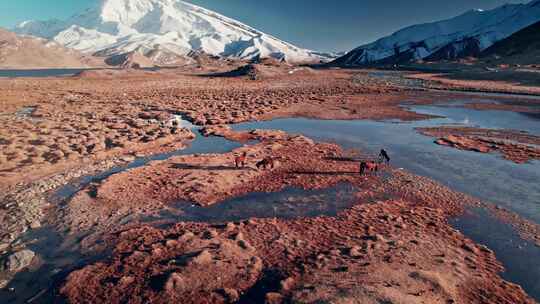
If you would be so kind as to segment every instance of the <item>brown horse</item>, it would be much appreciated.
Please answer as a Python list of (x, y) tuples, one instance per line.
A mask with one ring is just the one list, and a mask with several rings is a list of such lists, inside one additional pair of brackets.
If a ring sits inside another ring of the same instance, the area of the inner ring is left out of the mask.
[(270, 157), (267, 157), (262, 160), (256, 163), (257, 170), (258, 169), (262, 168), (266, 169), (269, 167), (272, 169), (274, 169), (275, 165), (275, 161), (274, 159)]
[(236, 168), (245, 167), (247, 156), (247, 152), (244, 152), (241, 156), (237, 156), (235, 159), (235, 164)]
[(375, 162), (369, 161), (368, 162), (364, 161), (365, 162), (361, 162), (360, 167), (360, 175), (362, 175), (364, 174), (366, 170), (372, 172), (378, 172), (379, 166), (380, 165)]

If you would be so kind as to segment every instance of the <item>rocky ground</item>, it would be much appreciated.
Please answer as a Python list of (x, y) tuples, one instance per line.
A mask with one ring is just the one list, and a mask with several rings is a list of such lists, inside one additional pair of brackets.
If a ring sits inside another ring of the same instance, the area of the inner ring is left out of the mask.
[[(396, 75), (380, 77), (372, 71), (318, 70), (277, 66), (255, 68), (258, 77), (221, 75), (215, 71), (186, 72), (182, 70), (90, 72), (71, 77), (35, 79), (0, 79), (2, 94), (0, 101), (0, 221), (3, 226), (0, 244), (0, 289), (16, 273), (32, 265), (38, 257), (18, 238), (25, 232), (49, 223), (63, 233), (79, 238), (85, 250), (116, 248), (112, 257), (72, 272), (60, 291), (72, 303), (114, 302), (235, 302), (246, 303), (317, 302), (324, 301), (346, 303), (358, 298), (368, 303), (405, 301), (439, 303), (533, 303), (520, 287), (504, 281), (497, 275), (503, 268), (489, 249), (476, 245), (447, 224), (448, 217), (462, 213), (465, 206), (479, 206), (479, 202), (425, 179), (384, 165), (382, 174), (358, 175), (358, 167), (363, 155), (343, 150), (338, 146), (276, 131), (234, 132), (225, 124), (288, 117), (309, 117), (327, 119), (392, 119), (413, 120), (427, 117), (407, 110), (399, 104), (428, 104), (454, 98), (452, 94), (424, 92), (417, 82)], [(359, 189), (356, 206), (333, 217), (302, 218), (289, 220), (255, 219), (221, 225), (182, 223), (166, 228), (143, 226), (137, 219), (154, 216), (178, 203), (213, 204), (249, 193), (278, 191), (289, 185), (311, 190), (325, 188), (341, 182), (350, 183)], [(208, 136), (220, 136), (247, 144), (231, 152), (222, 154), (178, 156), (117, 174), (89, 185), (64, 204), (53, 205), (48, 197), (51, 192), (79, 177), (97, 173), (132, 161), (137, 156), (182, 149), (195, 135), (182, 125), (181, 117), (206, 127), (201, 132)], [(536, 226), (498, 210), (535, 240), (539, 234)], [(276, 161), (275, 169), (257, 169), (254, 164), (269, 156)], [(235, 168), (234, 159), (247, 152), (246, 168)]]
[(147, 148), (187, 140), (193, 137), (190, 131), (179, 126), (173, 114), (159, 107), (143, 105), (114, 105), (95, 100), (90, 103), (78, 102), (68, 99), (78, 97), (72, 96), (62, 102), (38, 105), (28, 108), (28, 113), (20, 114), (20, 110), (10, 115), (4, 115), (1, 120), (0, 141), (2, 148), (0, 155), (0, 174), (3, 179), (19, 179), (26, 174), (33, 175), (37, 167), (42, 172), (50, 171), (52, 167), (58, 167), (83, 160), (96, 159), (103, 159), (119, 155), (128, 151), (138, 151)]
[(459, 149), (484, 153), (498, 152), (502, 154), (504, 158), (519, 164), (524, 163), (530, 160), (536, 160), (540, 159), (540, 137), (523, 132), (508, 130), (483, 129), (467, 127), (438, 127), (436, 128), (419, 128), (418, 130), (421, 134), (438, 138), (435, 142), (437, 144), (451, 147)]

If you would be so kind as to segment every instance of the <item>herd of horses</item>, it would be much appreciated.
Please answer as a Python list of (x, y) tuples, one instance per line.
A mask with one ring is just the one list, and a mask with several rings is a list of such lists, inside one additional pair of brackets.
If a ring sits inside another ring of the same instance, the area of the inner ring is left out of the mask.
[[(256, 168), (259, 169), (264, 168), (262, 169), (267, 169), (269, 168), (274, 169), (276, 159), (275, 159), (271, 157), (267, 157), (256, 163)], [(235, 160), (235, 167), (238, 168), (242, 168), (246, 166), (247, 154), (247, 152), (245, 152), (241, 155), (236, 157)]]
[(367, 171), (365, 170), (372, 172), (378, 172), (379, 168), (380, 165), (384, 162), (388, 164), (390, 161), (390, 157), (389, 157), (387, 152), (383, 149), (382, 149), (379, 154), (378, 159), (377, 161), (362, 161), (360, 165), (360, 175), (362, 175)]
[[(379, 154), (378, 161), (362, 161), (360, 164), (360, 175), (364, 175), (365, 171), (372, 172), (378, 172), (380, 166), (383, 162), (390, 163), (390, 158), (387, 153), (383, 148)], [(265, 170), (269, 168), (274, 169), (275, 165), (276, 159), (271, 157), (266, 157), (260, 161), (256, 162), (256, 167), (259, 171), (262, 167)], [(235, 168), (242, 168), (246, 166), (247, 152), (243, 152), (242, 155), (235, 157)]]

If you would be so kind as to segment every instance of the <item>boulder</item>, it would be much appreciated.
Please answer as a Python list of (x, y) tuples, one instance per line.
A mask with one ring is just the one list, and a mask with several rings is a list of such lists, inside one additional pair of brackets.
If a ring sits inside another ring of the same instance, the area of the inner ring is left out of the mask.
[(27, 267), (31, 264), (35, 256), (35, 253), (30, 250), (26, 249), (20, 251), (13, 254), (8, 257), (5, 263), (5, 267), (7, 271), (14, 272), (18, 272)]
[(280, 293), (270, 292), (271, 293), (267, 293), (265, 297), (265, 303), (268, 304), (279, 304), (283, 303), (284, 299), (282, 295)]
[(359, 257), (363, 255), (362, 248), (358, 246), (354, 246), (350, 248), (349, 249), (349, 256), (354, 257)]

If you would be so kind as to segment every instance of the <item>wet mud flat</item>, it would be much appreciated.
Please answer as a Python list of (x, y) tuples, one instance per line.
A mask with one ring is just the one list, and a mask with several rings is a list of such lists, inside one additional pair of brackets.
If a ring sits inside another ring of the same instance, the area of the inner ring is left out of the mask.
[[(18, 298), (21, 292), (27, 301), (31, 293), (28, 284), (36, 284), (39, 288), (58, 274), (42, 273), (60, 260), (62, 270), (54, 271), (64, 273), (73, 269), (73, 265), (84, 265), (85, 261), (96, 259), (94, 254), (86, 256), (89, 252), (80, 249), (80, 241), (91, 234), (92, 230), (66, 235), (65, 231), (55, 225), (55, 221), (61, 214), (62, 207), (69, 201), (74, 194), (90, 184), (99, 182), (117, 173), (145, 165), (149, 162), (167, 158), (184, 153), (200, 153), (228, 151), (242, 145), (215, 137), (202, 140), (200, 135), (188, 148), (170, 152), (154, 154), (149, 156), (134, 157), (132, 156), (100, 163), (75, 170), (69, 171), (44, 181), (31, 184), (29, 189), (24, 188), (6, 199), (19, 203), (13, 205), (21, 210), (14, 210), (12, 214), (21, 224), (8, 222), (10, 230), (6, 232), (10, 238), (7, 243), (2, 243), (2, 268), (9, 257), (20, 252), (27, 252), (33, 256), (18, 267), (29, 267), (33, 271), (18, 273), (21, 269), (4, 267), (0, 277), (3, 293), (9, 300), (14, 297), (7, 282), (13, 280)], [(42, 209), (40, 213), (34, 213), (29, 207)], [(25, 206), (26, 200), (31, 206)], [(59, 248), (63, 250), (54, 251)], [(46, 270), (41, 270), (44, 266)]]
[[(146, 227), (127, 229), (116, 233), (112, 242), (116, 247), (111, 258), (71, 273), (60, 291), (73, 302), (97, 298), (118, 301), (140, 299), (160, 302), (189, 300), (194, 297), (215, 302), (280, 301), (300, 300), (307, 301), (361, 298), (368, 300), (405, 298), (445, 299), (445, 301), (532, 302), (518, 286), (500, 280), (496, 274), (503, 269), (489, 248), (476, 245), (448, 225), (447, 219), (450, 214), (459, 214), (463, 202), (469, 199), (427, 179), (417, 178), (404, 172), (398, 174), (394, 172), (383, 179), (373, 176), (354, 196), (355, 205), (345, 210), (328, 209), (338, 213), (325, 216), (313, 214), (311, 219), (302, 213), (300, 218), (278, 219), (276, 215), (288, 217), (290, 213), (285, 212), (295, 201), (310, 202), (297, 210), (315, 210), (319, 199), (305, 199), (311, 196), (302, 190), (285, 189), (283, 194), (267, 194), (268, 201), (258, 198), (259, 194), (250, 194), (236, 201), (213, 204), (207, 210), (182, 203), (175, 206), (176, 213), (164, 212), (163, 222), (158, 218), (146, 219), (157, 224), (156, 228)], [(202, 285), (208, 268), (222, 275), (216, 284)], [(261, 219), (242, 219), (233, 204), (245, 210), (247, 216), (268, 214)], [(343, 161), (336, 164), (357, 167), (357, 159), (342, 157)], [(242, 203), (262, 201), (260, 208), (242, 208)], [(468, 287), (455, 293), (455, 280), (466, 282)], [(202, 219), (174, 224), (170, 220), (172, 215), (174, 219)], [(325, 171), (335, 176), (353, 171), (341, 170)], [(212, 216), (212, 208), (231, 217)], [(479, 289), (490, 290), (490, 297), (482, 298)], [(236, 265), (235, 270), (227, 272), (223, 267), (230, 264)], [(359, 280), (365, 283), (361, 288), (349, 285)], [(284, 203), (279, 203), (281, 195), (289, 196)], [(303, 198), (291, 196), (289, 191), (299, 193)], [(404, 275), (394, 276), (388, 281), (389, 273), (399, 273)], [(445, 247), (444, 253), (430, 254)], [(345, 197), (351, 197), (351, 192), (345, 191)], [(331, 189), (329, 198), (336, 199)], [(433, 284), (440, 287), (433, 291)], [(113, 269), (125, 269), (119, 273)], [(441, 273), (453, 273), (449, 277)], [(344, 287), (349, 293), (342, 294)]]
[[(95, 261), (90, 258), (72, 268), (66, 266), (54, 290), (74, 302), (99, 299), (167, 302), (194, 299), (216, 302), (307, 301), (361, 299), (373, 302), (401, 298), (448, 302), (531, 302), (522, 289), (498, 276), (506, 265), (513, 267), (512, 261), (498, 262), (491, 250), (475, 243), (450, 227), (449, 219), (462, 213), (465, 205), (479, 206), (477, 202), (432, 181), (386, 167), (384, 176), (358, 176), (358, 161), (372, 157), (382, 146), (391, 151), (392, 165), (420, 175), (428, 176), (446, 185), (480, 198), (494, 198), (497, 203), (534, 221), (538, 216), (534, 208), (536, 187), (528, 182), (538, 174), (534, 163), (516, 166), (499, 162), (491, 155), (475, 155), (434, 146), (431, 139), (418, 135), (413, 127), (435, 126), (454, 120), (468, 124), (478, 118), (474, 111), (470, 118), (452, 114), (446, 119), (407, 124), (386, 122), (282, 120), (233, 127), (233, 129), (273, 127), (328, 142), (331, 138), (337, 145), (324, 145), (294, 135), (295, 145), (287, 147), (274, 138), (272, 143), (237, 145), (211, 155), (168, 155), (148, 161), (138, 157), (134, 161), (142, 164), (83, 179), (60, 192), (60, 196), (69, 197), (68, 205), (88, 206), (96, 202), (106, 210), (77, 209), (63, 209), (56, 226), (75, 235), (91, 226), (106, 232), (97, 238), (80, 235), (75, 243), (79, 246), (114, 248), (112, 253)], [(224, 110), (217, 107), (209, 116), (199, 117), (194, 110), (191, 119), (212, 124), (250, 119), (241, 112), (230, 118), (220, 116)], [(282, 158), (274, 170), (259, 170), (252, 167), (271, 150)], [(503, 272), (502, 277), (524, 286), (529, 295), (536, 296), (531, 284), (535, 274), (507, 276)], [(363, 115), (348, 106), (324, 118), (359, 117)], [(485, 187), (474, 189), (485, 176), (487, 166), (502, 176), (499, 181), (488, 180)], [(247, 168), (234, 168), (234, 159), (244, 151), (249, 153)], [(114, 211), (135, 208), (143, 217), (115, 217)], [(206, 285), (208, 269), (213, 273), (225, 273), (216, 281)], [(340, 147), (362, 149), (362, 154), (348, 154)], [(535, 126), (524, 120), (519, 127), (534, 130)], [(281, 113), (276, 109), (274, 115), (295, 116), (294, 111)], [(21, 272), (21, 282), (30, 277), (27, 272)], [(415, 118), (430, 116), (419, 110)], [(448, 251), (429, 255), (442, 247)], [(226, 271), (231, 265), (237, 265), (234, 271)], [(435, 106), (424, 111), (441, 110)], [(340, 105), (339, 97), (331, 104)], [(304, 157), (297, 157), (306, 151), (310, 152)], [(358, 279), (365, 287), (358, 288)], [(378, 110), (372, 113), (392, 113)], [(211, 148), (202, 153), (213, 153)], [(340, 199), (338, 204), (328, 202)]]
[[(478, 207), (477, 202), (426, 179), (419, 178), (402, 171), (391, 170), (381, 176), (358, 176), (358, 163), (363, 155), (346, 155), (335, 145), (323, 145), (292, 135), (298, 147), (283, 151), (281, 156), (298, 155), (297, 149), (314, 151), (304, 159), (286, 158), (277, 169), (256, 173), (252, 182), (242, 181), (232, 192), (232, 199), (220, 194), (217, 201), (200, 196), (188, 196), (196, 200), (175, 200), (183, 196), (160, 197), (158, 201), (170, 201), (165, 208), (158, 208), (159, 212), (133, 220), (133, 225), (106, 236), (106, 244), (115, 248), (111, 256), (74, 272), (54, 289), (72, 301), (99, 296), (110, 300), (131, 297), (133, 289), (150, 291), (136, 294), (135, 298), (162, 301), (178, 300), (198, 292), (201, 298), (227, 302), (272, 299), (309, 299), (308, 292), (317, 291), (314, 299), (334, 299), (344, 287), (331, 287), (319, 280), (338, 274), (343, 283), (379, 270), (403, 272), (410, 275), (378, 283), (390, 289), (389, 293), (377, 294), (378, 287), (355, 288), (348, 285), (352, 297), (379, 298), (391, 299), (397, 291), (401, 297), (440, 298), (441, 294), (426, 292), (422, 286), (426, 282), (444, 287), (442, 293), (449, 300), (464, 296), (453, 293), (452, 282), (476, 277), (480, 271), (486, 279), (473, 279), (474, 284), (493, 291), (493, 298), (484, 301), (530, 301), (517, 286), (499, 280), (496, 274), (504, 269), (489, 248), (476, 245), (455, 230), (444, 239), (436, 233), (436, 239), (445, 245), (435, 245), (425, 233), (431, 229), (452, 232), (448, 219), (460, 214), (464, 208), (463, 201)], [(135, 192), (127, 188), (117, 193), (115, 185), (136, 184), (138, 193), (146, 193), (136, 180), (142, 176), (152, 177), (151, 183), (164, 187), (163, 181), (177, 180), (174, 175), (189, 170), (212, 172), (214, 183), (231, 174), (252, 174), (253, 168), (235, 169), (232, 157), (246, 151), (251, 155), (250, 164), (263, 157), (265, 144), (279, 152), (283, 133), (259, 133), (273, 139), (268, 143), (256, 143), (236, 148), (229, 155), (195, 156), (183, 155), (171, 156), (140, 166), (134, 165), (113, 175), (107, 174), (99, 180), (99, 187), (113, 186), (106, 193), (116, 193), (115, 199), (126, 197), (126, 204), (138, 201), (125, 194)], [(233, 279), (224, 277), (222, 285), (205, 288), (197, 283), (203, 269), (214, 266), (222, 274), (220, 263), (211, 261), (225, 261), (239, 265)], [(434, 258), (433, 256), (416, 256), (430, 246), (447, 247), (456, 243), (454, 253), (439, 253), (436, 266), (417, 266)], [(439, 272), (447, 262), (455, 268), (457, 278), (442, 278)], [(110, 274), (106, 267), (121, 265), (137, 275)], [(534, 293), (529, 276), (513, 276), (504, 277), (524, 285)], [(418, 226), (415, 239), (407, 241), (398, 231), (407, 231)], [(87, 185), (61, 193), (72, 198), (85, 192)], [(414, 263), (402, 258), (411, 243), (415, 248)], [(136, 249), (125, 249), (140, 241), (157, 234), (157, 238)], [(418, 209), (421, 216), (409, 223), (403, 215)], [(479, 301), (476, 290), (464, 291), (468, 301)], [(91, 294), (84, 291), (82, 282), (95, 282)], [(280, 251), (272, 249), (281, 238), (287, 239)], [(131, 256), (139, 262), (118, 261), (120, 251), (122, 257)], [(403, 290), (404, 282), (418, 286), (418, 290)], [(458, 266), (465, 256), (465, 269), (474, 270), (474, 276)], [(357, 216), (346, 216), (359, 208), (367, 208)], [(172, 168), (172, 176), (162, 169), (171, 168), (170, 164), (183, 164)], [(206, 164), (199, 169), (192, 166), (197, 160)], [(320, 185), (320, 190), (304, 190), (313, 185)], [(310, 234), (305, 231), (317, 234), (315, 245)], [(214, 158), (220, 166), (208, 166)], [(247, 238), (245, 228), (250, 226), (251, 236)], [(142, 195), (141, 202), (153, 197)], [(379, 278), (388, 278), (388, 273), (382, 273)], [(240, 280), (243, 284), (231, 284), (235, 280)], [(311, 227), (309, 217), (317, 224)], [(504, 261), (505, 265), (512, 265), (513, 261)], [(282, 129), (289, 126), (280, 121)], [(369, 283), (378, 276), (370, 276)], [(256, 125), (262, 127), (273, 122)], [(325, 234), (329, 226), (331, 234)], [(155, 274), (149, 277), (142, 273)], [(269, 289), (260, 286), (274, 286)], [(168, 236), (173, 231), (174, 238)]]
[[(170, 147), (163, 153), (150, 154), (150, 157), (138, 152), (138, 157), (131, 154), (120, 157), (110, 158), (104, 161), (90, 159), (74, 168), (67, 168), (61, 173), (49, 175), (44, 179), (28, 183), (20, 183), (3, 191), (0, 200), (2, 204), (0, 214), (0, 220), (5, 223), (6, 229), (0, 233), (0, 252), (5, 253), (21, 234), (31, 229), (36, 229), (52, 219), (44, 217), (47, 209), (55, 208), (56, 203), (75, 193), (90, 183), (99, 181), (118, 172), (143, 165), (150, 161), (168, 158), (175, 154), (188, 153), (197, 153), (211, 151), (227, 151), (241, 145), (219, 138), (213, 138), (199, 143), (196, 139), (192, 145), (187, 141), (182, 140), (174, 145), (178, 150)], [(49, 194), (56, 189), (57, 196)], [(186, 127), (193, 128), (192, 124), (187, 124)]]
[[(286, 136), (276, 140), (272, 132), (262, 132), (259, 138), (260, 142), (238, 147), (229, 152), (206, 154), (179, 154), (160, 160), (151, 161), (142, 166), (128, 166), (115, 174), (105, 174), (98, 179), (89, 177), (83, 187), (68, 187), (59, 189), (57, 193), (69, 199), (60, 210), (58, 225), (70, 231), (84, 231), (91, 228), (105, 232), (115, 228), (118, 224), (131, 221), (133, 217), (150, 217), (164, 211), (178, 208), (182, 203), (189, 207), (193, 204), (200, 206), (209, 206), (255, 192), (276, 192), (289, 186), (307, 189), (320, 189), (335, 185), (340, 182), (368, 183), (372, 177), (359, 175), (358, 162), (343, 162), (331, 160), (343, 152), (338, 146), (332, 144), (316, 143), (303, 136), (279, 135)], [(274, 161), (273, 167), (257, 168), (255, 164), (271, 156)], [(246, 153), (245, 166), (236, 166), (235, 158)], [(202, 140), (216, 140), (211, 138)]]
[(3, 303), (62, 303), (66, 300), (59, 296), (58, 291), (67, 275), (71, 272), (87, 265), (107, 258), (111, 254), (110, 250), (91, 253), (82, 251), (79, 243), (80, 239), (84, 235), (72, 236), (67, 236), (51, 226), (44, 226), (26, 234), (21, 238), (21, 242), (26, 242), (25, 250), (31, 250), (35, 255), (31, 262), (24, 271), (19, 272), (9, 278), (9, 282), (5, 288), (0, 289), (0, 298)]
[[(245, 221), (255, 218), (296, 218), (313, 217), (321, 215), (335, 215), (340, 211), (353, 205), (356, 190), (351, 184), (339, 184), (334, 187), (318, 190), (307, 190), (291, 187), (278, 192), (270, 193), (253, 193), (208, 207), (200, 207), (195, 205), (182, 203), (179, 207), (161, 211), (158, 215), (151, 217), (132, 218), (132, 226), (170, 227), (179, 222), (191, 222), (212, 223), (216, 225), (224, 225), (232, 221)], [(27, 243), (27, 248), (35, 252), (37, 258), (33, 261), (28, 270), (15, 275), (7, 287), (0, 292), (0, 298), (7, 303), (46, 303), (63, 301), (59, 291), (69, 273), (93, 263), (108, 260), (112, 254), (111, 250), (107, 249), (96, 251), (81, 248), (81, 241), (90, 235), (91, 231), (81, 232), (74, 234), (67, 234), (57, 231), (54, 227), (46, 226), (25, 235), (22, 241)]]
[[(75, 229), (80, 227), (73, 226), (65, 212), (69, 209), (73, 199), (81, 192), (85, 192), (88, 188), (100, 183), (106, 183), (108, 179), (114, 179), (117, 175), (128, 174), (136, 170), (141, 170), (147, 167), (152, 167), (155, 163), (165, 162), (170, 159), (188, 157), (183, 155), (191, 155), (195, 159), (208, 155), (197, 153), (224, 152), (241, 148), (240, 144), (216, 137), (207, 137), (198, 136), (189, 148), (171, 153), (160, 154), (147, 158), (136, 158), (126, 165), (113, 167), (96, 175), (82, 177), (65, 186), (58, 188), (51, 197), (51, 201), (56, 202), (59, 209), (51, 217), (53, 227), (47, 227), (43, 228), (45, 232), (40, 234), (41, 240), (36, 241), (46, 245), (56, 244), (57, 240), (64, 238), (72, 242), (74, 260), (79, 260), (74, 265), (81, 265), (82, 261), (88, 261), (93, 259), (93, 250), (104, 250), (100, 237), (109, 227), (113, 230), (127, 224), (135, 225), (139, 221), (144, 221), (144, 210), (139, 210), (121, 217), (112, 216), (108, 214), (103, 217), (103, 222), (96, 222), (97, 226), (91, 225), (87, 226), (83, 229)], [(345, 199), (337, 199), (334, 193), (331, 200), (326, 199), (323, 191), (314, 193), (313, 204), (309, 204), (298, 196), (309, 193), (306, 190), (284, 190), (284, 193), (276, 197), (277, 201), (267, 202), (252, 215), (271, 216), (278, 216), (277, 212), (288, 213), (292, 216), (296, 215), (311, 214), (316, 215), (330, 213), (336, 213), (340, 206), (350, 204), (350, 200)], [(39, 287), (46, 279), (36, 282), (32, 280), (25, 282), (30, 277), (25, 272), (16, 275), (12, 284), (8, 284), (8, 289), (15, 288), (14, 294), (10, 292), (5, 295), (9, 298), (27, 299), (28, 284), (35, 284)], [(39, 246), (32, 246), (32, 231), (19, 243), (29, 242), (37, 257), (44, 260), (52, 259), (47, 265), (54, 265), (58, 257), (48, 252), (49, 248), (39, 248)], [(221, 164), (225, 164), (226, 175), (241, 172), (255, 172), (262, 175), (265, 171), (258, 172), (252, 168), (237, 170), (232, 164), (232, 160), (225, 161), (220, 154), (208, 154), (209, 159), (216, 158)], [(298, 145), (311, 147), (315, 144), (307, 139), (298, 138), (291, 141), (293, 146)], [(282, 208), (272, 209), (271, 214), (268, 208), (270, 203), (275, 203), (277, 207), (281, 199), (285, 199), (285, 195), (288, 199), (286, 203), (281, 203)], [(213, 211), (200, 209), (191, 215), (201, 214), (201, 219), (211, 215)], [(91, 216), (87, 213), (81, 213), (75, 218), (83, 223)], [(55, 277), (56, 274), (47, 273), (43, 274), (42, 271), (47, 271), (47, 267), (40, 271), (39, 277), (45, 278)], [(61, 273), (69, 272), (73, 265), (66, 263)], [(253, 201), (253, 197), (248, 197), (247, 200), (240, 200), (240, 205)], [(290, 199), (289, 191), (296, 191), (296, 198)], [(213, 171), (213, 168), (203, 168), (194, 171)], [(287, 186), (275, 184), (274, 190)], [(281, 148), (275, 143), (268, 143), (275, 148)], [(337, 151), (337, 147), (331, 146), (330, 152)], [(161, 211), (168, 209), (164, 208), (154, 208), (153, 210)], [(182, 171), (181, 167), (175, 167), (173, 171)], [(317, 207), (312, 210), (304, 210), (310, 206)], [(192, 206), (192, 202), (185, 202), (185, 206)], [(168, 218), (163, 214), (159, 217), (164, 220)], [(224, 209), (216, 208), (217, 212), (221, 213)], [(63, 255), (71, 255), (67, 249)], [(340, 195), (341, 198), (346, 198), (349, 196)], [(233, 206), (237, 205), (232, 198)], [(51, 239), (47, 242), (47, 234)], [(176, 209), (172, 205), (170, 210)], [(132, 202), (126, 201), (130, 206)], [(159, 170), (156, 176), (160, 176)], [(273, 191), (269, 187), (267, 191)], [(53, 219), (59, 219), (58, 223)], [(36, 293), (42, 292), (36, 289)], [(265, 196), (262, 194), (256, 197)], [(297, 199), (297, 204), (293, 203)]]
[[(105, 263), (93, 264), (70, 274), (61, 292), (72, 301), (101, 298), (116, 301), (150, 301), (163, 302), (174, 301), (231, 303), (240, 302), (302, 301), (307, 302), (361, 299), (368, 301), (408, 299), (412, 300), (420, 298), (442, 303), (454, 302), (534, 303), (518, 286), (501, 280), (496, 274), (503, 269), (490, 249), (475, 244), (447, 225), (444, 215), (439, 210), (399, 201), (390, 200), (371, 204), (361, 204), (341, 212), (337, 216), (293, 219), (253, 219), (222, 224), (192, 223), (179, 223), (171, 228), (160, 229), (144, 227), (124, 231), (120, 234), (112, 259)], [(203, 284), (210, 270), (220, 276), (210, 284)]]
[[(525, 289), (530, 296), (538, 300), (540, 297), (540, 286), (538, 279), (540, 276), (540, 270), (536, 267), (531, 267), (530, 262), (536, 260), (540, 257), (540, 246), (530, 241), (525, 240), (513, 229), (511, 225), (502, 223), (494, 214), (484, 209), (478, 208), (471, 208), (462, 215), (450, 220), (451, 225), (462, 232), (477, 243), (485, 245), (496, 253), (497, 259), (505, 265), (505, 270), (500, 275), (505, 279), (517, 283)], [(497, 226), (497, 230), (492, 228)]]
[[(85, 187), (92, 183), (98, 183), (115, 174), (144, 166), (153, 161), (160, 161), (168, 159), (174, 156), (194, 154), (217, 153), (227, 152), (232, 150), (241, 146), (240, 143), (234, 142), (218, 137), (211, 137), (205, 138), (199, 134), (195, 138), (187, 147), (170, 152), (152, 154), (148, 156), (136, 157), (126, 165), (116, 166), (110, 169), (95, 175), (89, 175), (73, 180), (68, 184), (56, 189), (48, 199), (56, 202), (62, 202), (70, 199), (75, 194), (80, 191)], [(200, 132), (196, 131), (197, 135)]]
[[(484, 273), (491, 279), (486, 282), (475, 282), (483, 289), (493, 290), (492, 300), (528, 301), (522, 291), (505, 282), (492, 279), (492, 275), (502, 269), (488, 248), (478, 247), (445, 224), (445, 211), (436, 208), (441, 201), (449, 212), (457, 212), (460, 207), (454, 203), (466, 200), (463, 196), (422, 178), (411, 184), (412, 176), (398, 174), (398, 180), (384, 174), (383, 179), (375, 176), (368, 177), (369, 183), (360, 188), (340, 183), (334, 188), (309, 191), (292, 188), (265, 195), (267, 201), (261, 198), (262, 194), (248, 194), (244, 197), (212, 205), (206, 208), (181, 205), (174, 217), (179, 220), (185, 216), (194, 221), (172, 224), (170, 213), (162, 214), (163, 218), (150, 219), (156, 227), (125, 228), (111, 235), (115, 240), (107, 240), (116, 247), (111, 256), (74, 272), (66, 271), (57, 276), (59, 283), (44, 293), (36, 289), (36, 295), (52, 292), (52, 297), (65, 296), (72, 302), (105, 300), (110, 301), (135, 300), (165, 302), (173, 300), (193, 301), (194, 297), (202, 301), (225, 302), (238, 302), (282, 300), (337, 299), (345, 297), (372, 299), (402, 297), (445, 298), (451, 300), (463, 296), (452, 293), (452, 285), (440, 277), (441, 266), (454, 259), (453, 255), (470, 257), (465, 264), (454, 265), (457, 277), (469, 276), (464, 270)], [(434, 252), (435, 248), (448, 248), (448, 234), (455, 238), (455, 252), (418, 256), (419, 252)], [(205, 274), (221, 273), (220, 280), (208, 285)], [(437, 189), (438, 195), (426, 200), (422, 189)], [(348, 175), (350, 170), (328, 170), (334, 180), (338, 174)], [(443, 284), (443, 293), (429, 291), (431, 284)], [(408, 273), (403, 277), (388, 279), (390, 273)], [(349, 284), (358, 280), (366, 283), (359, 289)], [(127, 272), (117, 273), (106, 270), (107, 265)], [(475, 299), (476, 290), (472, 287), (469, 296)], [(350, 157), (337, 165), (354, 161)], [(342, 295), (343, 288), (349, 288), (349, 294)], [(15, 291), (27, 290), (15, 285)], [(334, 278), (328, 286), (328, 275)], [(414, 256), (402, 256), (413, 251)], [(237, 270), (230, 271), (231, 263)], [(64, 282), (66, 272), (71, 273)], [(345, 204), (337, 209), (335, 204)], [(221, 215), (213, 215), (215, 209)], [(431, 227), (434, 234), (431, 240)]]
[(451, 147), (462, 150), (474, 151), (481, 153), (492, 153), (497, 152), (501, 153), (504, 158), (519, 164), (527, 162), (531, 160), (540, 160), (540, 137), (529, 134), (523, 131), (484, 129), (468, 127), (457, 127), (445, 126), (447, 127), (425, 128), (419, 128), (418, 131), (424, 135), (437, 138), (435, 144)]

